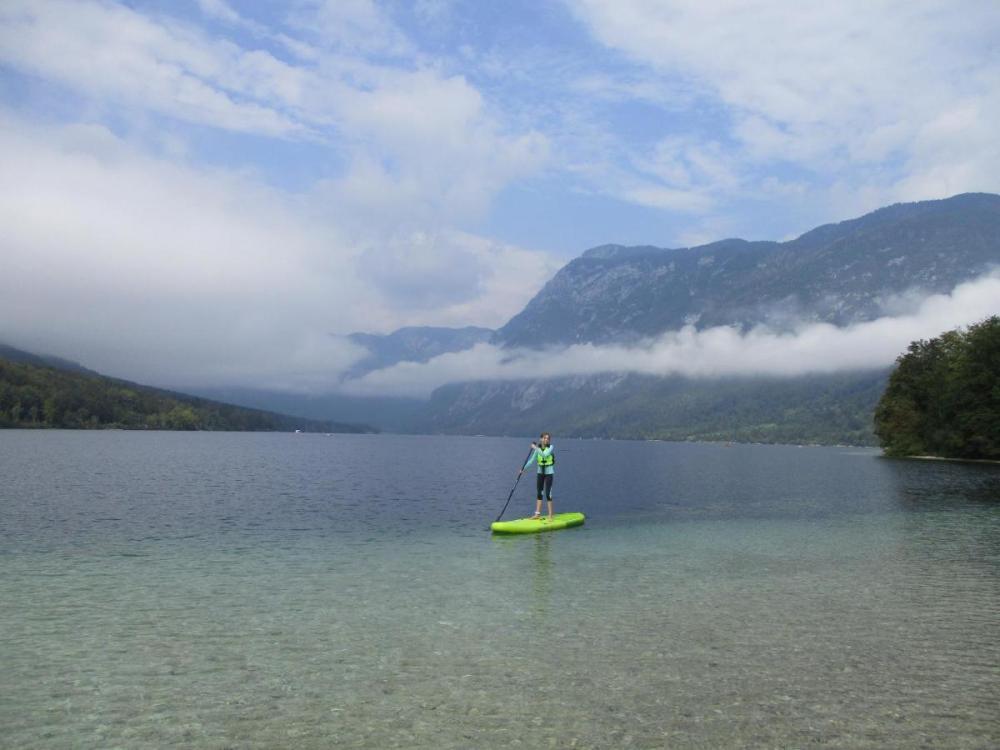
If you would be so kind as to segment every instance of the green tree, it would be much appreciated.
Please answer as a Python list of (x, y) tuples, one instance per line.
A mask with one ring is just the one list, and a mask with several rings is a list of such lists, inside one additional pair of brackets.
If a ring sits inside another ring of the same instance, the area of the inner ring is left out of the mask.
[(901, 357), (875, 410), (875, 432), (886, 454), (898, 456), (928, 454), (949, 457), (982, 458), (1000, 458), (1000, 317), (994, 316), (964, 330), (949, 331), (934, 339), (912, 343)]
[(50, 395), (45, 399), (43, 407), (43, 415), (45, 423), (50, 426), (57, 424), (59, 419), (58, 403), (54, 395)]

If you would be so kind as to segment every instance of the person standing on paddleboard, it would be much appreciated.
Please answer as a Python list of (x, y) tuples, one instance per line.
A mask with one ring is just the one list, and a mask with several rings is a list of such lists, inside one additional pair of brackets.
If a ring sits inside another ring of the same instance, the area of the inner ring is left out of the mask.
[(554, 478), (554, 448), (551, 444), (551, 437), (549, 433), (543, 432), (540, 437), (539, 443), (531, 442), (532, 452), (521, 471), (519, 476), (534, 462), (537, 466), (536, 484), (537, 490), (536, 510), (532, 518), (541, 520), (541, 514), (543, 494), (547, 501), (548, 520), (553, 521), (552, 485)]

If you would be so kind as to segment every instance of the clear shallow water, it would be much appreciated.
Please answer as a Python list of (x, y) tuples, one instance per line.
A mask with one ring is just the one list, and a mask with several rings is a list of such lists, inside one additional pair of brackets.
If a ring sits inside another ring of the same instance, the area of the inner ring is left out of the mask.
[[(883, 460), (864, 450), (558, 440), (557, 509), (586, 512), (585, 527), (531, 538), (492, 538), (485, 529), (502, 505), (527, 446), (525, 440), (421, 437), (6, 431), (0, 442), (0, 746), (24, 748), (297, 747), (996, 747), (1000, 737), (1000, 467)], [(532, 489), (522, 481), (507, 517), (533, 510)]]

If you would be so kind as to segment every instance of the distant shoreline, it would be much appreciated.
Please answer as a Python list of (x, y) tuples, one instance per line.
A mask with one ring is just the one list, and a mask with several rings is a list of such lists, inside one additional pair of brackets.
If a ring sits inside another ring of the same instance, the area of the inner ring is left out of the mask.
[(948, 457), (928, 455), (896, 456), (882, 456), (886, 458), (895, 458), (934, 461), (964, 462), (969, 463), (978, 463), (1000, 465), (1000, 460), (990, 459), (978, 459), (954, 457)]

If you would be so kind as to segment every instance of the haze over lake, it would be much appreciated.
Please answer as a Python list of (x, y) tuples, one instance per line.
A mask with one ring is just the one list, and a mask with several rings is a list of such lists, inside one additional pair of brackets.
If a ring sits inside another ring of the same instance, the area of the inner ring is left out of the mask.
[[(310, 747), (800, 747), (991, 747), (1000, 742), (996, 707), (1000, 701), (1000, 466), (887, 460), (868, 449), (558, 440), (556, 511), (583, 510), (587, 525), (555, 534), (495, 539), (486, 530), (507, 497), (527, 440), (373, 435), (205, 434), (113, 432), (4, 431), (0, 433), (0, 744), (17, 748)], [(521, 482), (506, 518), (530, 513), (533, 488)]]

